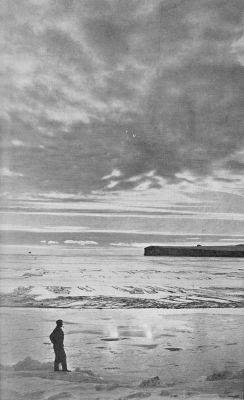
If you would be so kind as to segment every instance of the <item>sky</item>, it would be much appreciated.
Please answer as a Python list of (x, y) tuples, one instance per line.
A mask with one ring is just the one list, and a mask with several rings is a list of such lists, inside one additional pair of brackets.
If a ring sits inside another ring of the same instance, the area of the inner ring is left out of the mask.
[(244, 88), (244, 0), (40, 0), (4, 0), (1, 9), (1, 159), (0, 163), (3, 243), (12, 244), (37, 244), (45, 246), (121, 246), (160, 242), (244, 242), (244, 208), (243, 204), (244, 184), (244, 114), (243, 110)]

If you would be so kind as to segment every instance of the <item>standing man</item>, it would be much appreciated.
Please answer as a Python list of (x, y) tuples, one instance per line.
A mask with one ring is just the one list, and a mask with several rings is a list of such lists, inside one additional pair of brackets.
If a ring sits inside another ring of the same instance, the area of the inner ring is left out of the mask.
[(59, 365), (61, 362), (62, 368), (62, 370), (68, 372), (66, 360), (66, 354), (64, 348), (64, 333), (62, 329), (63, 324), (63, 320), (57, 320), (56, 322), (56, 326), (52, 333), (51, 333), (49, 337), (53, 345), (55, 356), (54, 367), (54, 371), (59, 371)]

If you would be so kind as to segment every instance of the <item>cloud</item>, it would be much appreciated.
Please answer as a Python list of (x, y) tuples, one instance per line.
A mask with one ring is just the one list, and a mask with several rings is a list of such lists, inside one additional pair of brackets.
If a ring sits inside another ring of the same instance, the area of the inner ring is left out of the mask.
[(66, 240), (65, 239), (64, 244), (77, 244), (81, 246), (83, 246), (98, 245), (98, 243), (94, 241), (86, 240), (85, 241), (81, 240)]
[(25, 146), (24, 142), (18, 139), (12, 139), (11, 143), (12, 143), (13, 146), (20, 147)]
[(244, 34), (241, 38), (234, 42), (233, 43), (231, 47), (232, 47), (232, 49), (233, 53), (241, 64), (244, 65)]
[(110, 179), (114, 177), (119, 177), (121, 176), (121, 172), (119, 170), (115, 169), (110, 173), (112, 174), (107, 175), (102, 177), (102, 180), (106, 180)]
[(0, 168), (0, 176), (8, 178), (10, 178), (20, 177), (25, 176), (21, 173), (15, 172), (10, 170), (6, 167), (2, 167), (4, 168)]
[[(11, 148), (5, 148), (6, 155), (11, 161), (11, 170), (23, 172), (23, 183), (17, 187), (8, 189), (17, 191), (36, 190), (44, 192), (90, 193), (95, 190), (122, 191), (136, 188), (143, 191), (162, 188), (165, 180), (169, 185), (184, 180), (183, 174), (188, 174), (197, 179), (212, 178), (221, 184), (218, 171), (228, 171), (231, 182), (243, 169), (243, 162), (240, 158), (240, 151), (243, 147), (243, 88), (240, 84), (244, 79), (242, 17), (244, 5), (242, 0), (230, 1), (215, 0), (198, 2), (194, 0), (150, 1), (115, 1), (93, 0), (80, 2), (68, 0), (38, 2), (29, 0), (17, 2), (10, 0), (4, 11), (4, 51), (2, 64), (5, 68), (3, 81), (2, 116), (3, 133), (13, 142)], [(19, 144), (27, 142), (31, 150)], [(153, 170), (154, 176), (146, 176)]]
[(51, 240), (45, 241), (47, 240), (41, 240), (40, 243), (51, 245), (59, 244), (59, 242), (57, 241)]

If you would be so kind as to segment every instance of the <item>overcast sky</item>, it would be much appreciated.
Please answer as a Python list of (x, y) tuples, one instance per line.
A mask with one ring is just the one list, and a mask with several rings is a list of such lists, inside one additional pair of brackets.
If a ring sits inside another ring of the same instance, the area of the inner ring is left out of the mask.
[[(35, 203), (36, 210), (43, 206), (43, 200), (50, 201), (49, 207), (55, 209), (53, 199), (62, 202), (62, 210), (80, 208), (74, 201), (89, 199), (89, 205), (96, 203), (92, 211), (101, 209), (101, 202), (111, 204), (114, 211), (131, 207), (138, 212), (140, 207), (152, 207), (155, 200), (158, 207), (180, 205), (193, 212), (197, 202), (199, 211), (209, 220), (208, 212), (220, 212), (218, 219), (242, 221), (244, 184), (243, 178), (244, 162), (244, 114), (243, 110), (244, 88), (244, 4), (243, 0), (70, 0), (4, 0), (2, 8), (1, 36), (2, 40), (1, 75), (2, 86), (1, 113), (1, 167), (2, 193), (8, 207), (11, 198), (19, 199), (19, 207), (29, 200), (42, 201), (42, 205)], [(67, 207), (67, 200), (73, 200)], [(237, 229), (234, 224), (232, 234)]]

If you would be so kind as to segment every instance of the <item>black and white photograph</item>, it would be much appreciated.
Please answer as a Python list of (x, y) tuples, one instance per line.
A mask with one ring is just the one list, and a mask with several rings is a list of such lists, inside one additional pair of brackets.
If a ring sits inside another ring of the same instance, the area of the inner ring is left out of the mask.
[(0, 225), (0, 400), (106, 400), (169, 399), (209, 400), (244, 399), (244, 0), (1, 0), (0, 123)]

